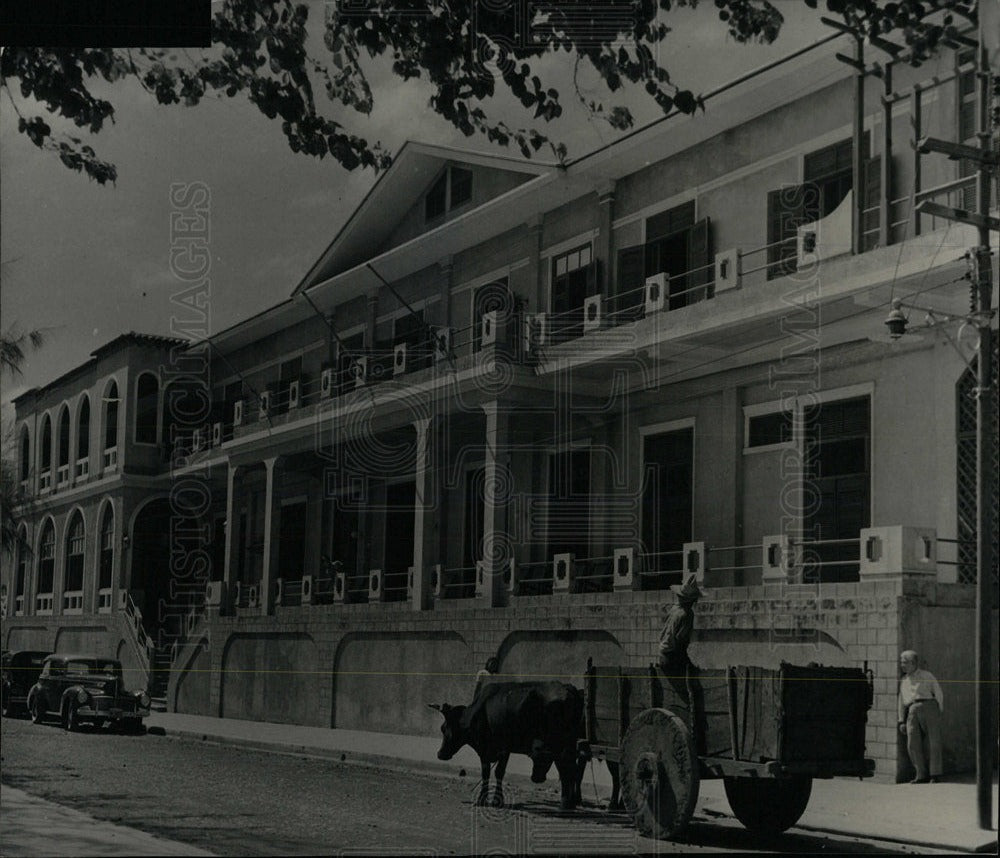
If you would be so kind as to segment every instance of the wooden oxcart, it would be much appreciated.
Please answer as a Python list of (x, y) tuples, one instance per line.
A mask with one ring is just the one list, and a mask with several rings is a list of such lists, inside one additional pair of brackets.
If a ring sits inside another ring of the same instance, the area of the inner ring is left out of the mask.
[(873, 693), (871, 675), (867, 670), (783, 664), (777, 669), (740, 666), (723, 669), (693, 669), (684, 677), (668, 677), (652, 664), (647, 670), (621, 667), (596, 667), (589, 661), (585, 681), (585, 732), (593, 755), (606, 758), (625, 807), (644, 835), (667, 839), (683, 831), (695, 808), (700, 780), (724, 778), (727, 798), (736, 817), (750, 830), (775, 834), (795, 825), (807, 806), (813, 778), (844, 776), (870, 777), (874, 772), (874, 761), (865, 758), (865, 724)]

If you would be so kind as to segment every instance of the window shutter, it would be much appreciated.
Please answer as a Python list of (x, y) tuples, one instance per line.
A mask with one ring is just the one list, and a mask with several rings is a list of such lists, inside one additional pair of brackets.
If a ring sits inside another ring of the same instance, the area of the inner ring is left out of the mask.
[(587, 276), (586, 295), (587, 297), (603, 293), (602, 292), (603, 281), (601, 275), (601, 259), (593, 259), (591, 263), (587, 266)]
[(880, 239), (881, 170), (881, 156), (865, 160), (863, 171), (862, 251), (866, 251), (878, 246)]
[(767, 259), (769, 266), (766, 279), (771, 279), (793, 273), (797, 266), (797, 249), (794, 241), (787, 240), (796, 237), (798, 226), (806, 222), (805, 206), (807, 195), (803, 186), (792, 186), (769, 192), (768, 197), (768, 246)]
[[(688, 234), (688, 252), (689, 268), (693, 273), (689, 275), (687, 289), (692, 290), (688, 294), (686, 303), (693, 303), (711, 297), (713, 293), (713, 287), (709, 286), (707, 290), (697, 290), (693, 287), (703, 286), (714, 280), (714, 271), (706, 267), (711, 259), (711, 241), (710, 218), (704, 218), (693, 225)], [(700, 267), (704, 270), (694, 271)]]
[(615, 312), (621, 312), (626, 319), (630, 317), (626, 311), (634, 309), (643, 303), (642, 289), (644, 281), (645, 250), (643, 244), (619, 250), (617, 256), (617, 277), (614, 290), (616, 298), (613, 308)]
[(695, 204), (693, 200), (646, 219), (646, 241), (650, 242), (656, 239), (666, 237), (690, 227), (694, 224), (695, 210)]

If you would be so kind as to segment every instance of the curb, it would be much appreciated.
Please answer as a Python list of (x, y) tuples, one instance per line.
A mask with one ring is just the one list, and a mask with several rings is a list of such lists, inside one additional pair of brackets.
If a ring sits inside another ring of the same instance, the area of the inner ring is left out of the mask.
[[(262, 752), (336, 761), (352, 765), (382, 768), (390, 771), (417, 772), (460, 779), (468, 775), (465, 768), (446, 762), (421, 759), (409, 760), (385, 754), (363, 753), (301, 745), (292, 745), (270, 741), (212, 734), (201, 731), (153, 726), (147, 734), (197, 743), (206, 743), (220, 746), (239, 747)], [(803, 824), (796, 824), (793, 829), (842, 837), (856, 837), (892, 843), (971, 854), (997, 853), (998, 841), (995, 837), (973, 846), (916, 838), (895, 837), (854, 831), (850, 832), (828, 826)], [(719, 810), (713, 807), (712, 811), (730, 819), (736, 819), (731, 812)], [(515, 774), (508, 774), (508, 778), (527, 779)]]

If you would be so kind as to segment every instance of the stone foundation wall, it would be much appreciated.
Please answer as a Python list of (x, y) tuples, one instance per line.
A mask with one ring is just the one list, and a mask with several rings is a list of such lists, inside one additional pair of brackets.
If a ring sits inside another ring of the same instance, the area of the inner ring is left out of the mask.
[[(407, 603), (279, 607), (272, 617), (208, 617), (202, 627), (206, 651), (172, 677), (170, 700), (177, 711), (204, 712), (206, 666), (210, 712), (231, 717), (258, 718), (267, 713), (275, 721), (429, 735), (438, 732), (438, 717), (423, 704), (468, 702), (479, 670), (490, 655), (499, 654), (502, 675), (556, 677), (579, 684), (589, 656), (598, 664), (618, 663), (640, 669), (654, 660), (664, 617), (674, 598), (669, 592), (622, 592), (616, 593), (521, 597), (508, 607), (484, 608), (473, 600), (440, 601), (432, 611), (416, 611)], [(867, 754), (877, 761), (879, 775), (894, 777), (897, 769), (896, 703), (903, 595), (902, 578), (883, 581), (802, 586), (771, 585), (709, 589), (696, 608), (696, 630), (690, 652), (693, 662), (707, 668), (743, 664), (777, 668), (781, 661), (862, 667), (866, 664), (874, 673), (875, 701), (868, 717)], [(265, 700), (276, 692), (264, 677), (279, 664), (287, 678), (299, 670), (302, 676), (281, 686), (284, 695), (291, 686), (296, 705), (275, 713)], [(306, 636), (315, 648), (308, 657), (288, 649), (289, 638)], [(254, 658), (236, 663), (232, 657), (240, 641), (253, 638)]]

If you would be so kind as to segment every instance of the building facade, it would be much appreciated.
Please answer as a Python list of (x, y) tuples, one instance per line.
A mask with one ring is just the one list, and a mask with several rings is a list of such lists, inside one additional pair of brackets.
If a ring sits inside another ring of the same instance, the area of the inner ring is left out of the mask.
[[(5, 572), (4, 647), (111, 649), (157, 685), (178, 712), (421, 734), (438, 728), (425, 703), (466, 699), (484, 659), (498, 653), (504, 674), (580, 677), (587, 660), (643, 667), (653, 659), (671, 586), (693, 571), (704, 585), (691, 657), (701, 665), (803, 663), (866, 666), (875, 676), (867, 749), (886, 778), (903, 770), (895, 716), (898, 651), (915, 647), (946, 686), (947, 764), (952, 771), (972, 766), (975, 485), (974, 352), (949, 318), (968, 313), (967, 251), (976, 231), (914, 212), (921, 199), (974, 207), (975, 182), (966, 165), (915, 152), (913, 134), (968, 139), (971, 63), (948, 55), (932, 83), (922, 70), (896, 69), (894, 89), (871, 77), (861, 89), (833, 43), (775, 65), (710, 99), (702, 116), (668, 118), (572, 163), (552, 164), (409, 142), (286, 301), (205, 341), (124, 334), (75, 371), (16, 400), (19, 476), (35, 498), (23, 512), (26, 545)], [(897, 298), (911, 316), (911, 333), (890, 342), (883, 321)]]

